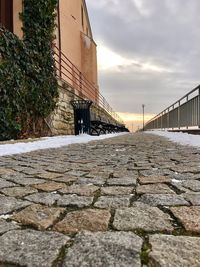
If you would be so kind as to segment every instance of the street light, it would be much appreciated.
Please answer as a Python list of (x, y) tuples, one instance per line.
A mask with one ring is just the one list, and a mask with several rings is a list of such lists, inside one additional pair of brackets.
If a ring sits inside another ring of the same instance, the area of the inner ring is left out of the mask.
[(142, 104), (143, 114), (143, 132), (144, 130), (144, 110), (145, 106), (146, 105)]

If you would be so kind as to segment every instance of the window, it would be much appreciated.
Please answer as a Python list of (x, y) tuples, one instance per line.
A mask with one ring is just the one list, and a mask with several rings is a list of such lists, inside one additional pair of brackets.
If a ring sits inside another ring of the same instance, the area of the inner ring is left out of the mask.
[(84, 29), (84, 10), (82, 5), (81, 7), (81, 14), (82, 26)]
[(10, 31), (12, 32), (13, 30), (13, 0), (0, 0), (0, 23)]

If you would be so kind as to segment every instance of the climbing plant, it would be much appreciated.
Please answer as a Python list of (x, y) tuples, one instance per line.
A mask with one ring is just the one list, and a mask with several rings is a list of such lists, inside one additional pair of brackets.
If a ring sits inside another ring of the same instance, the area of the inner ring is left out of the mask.
[(3, 28), (0, 28), (0, 56), (1, 54), (0, 63), (1, 61), (0, 68), (0, 140), (4, 140), (12, 138), (16, 138), (21, 130), (21, 125), (20, 121), (25, 107), (25, 89), (26, 83), (25, 74), (27, 66), (28, 66), (27, 61), (29, 60), (28, 51), (25, 46), (23, 42), (19, 40), (19, 38), (10, 32)]
[(0, 29), (0, 140), (4, 140), (16, 137), (25, 132), (34, 132), (36, 127), (41, 126), (40, 122), (50, 114), (55, 108), (58, 95), (58, 89), (55, 70), (55, 63), (53, 58), (52, 45), (54, 37), (55, 21), (57, 0), (23, 0), (24, 7), (23, 12), (20, 16), (23, 22), (23, 29), (24, 37), (21, 41), (17, 36), (3, 28)]
[(24, 10), (21, 16), (23, 22), (24, 42), (26, 46), (30, 52), (30, 56), (33, 62), (32, 75), (33, 77), (30, 78), (29, 89), (26, 96), (26, 100), (30, 109), (30, 113), (36, 120), (41, 117), (46, 117), (55, 108), (56, 100), (58, 96), (57, 82), (55, 72), (55, 66), (52, 51), (52, 45), (54, 38), (55, 20), (56, 12), (57, 0), (24, 0)]

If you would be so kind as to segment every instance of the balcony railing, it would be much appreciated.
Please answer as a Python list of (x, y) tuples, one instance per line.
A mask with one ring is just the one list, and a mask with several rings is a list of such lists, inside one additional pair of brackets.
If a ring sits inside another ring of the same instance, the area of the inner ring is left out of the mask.
[(196, 128), (200, 128), (200, 84), (199, 86), (190, 91), (189, 93), (185, 95), (180, 99), (160, 113), (146, 123), (144, 128), (145, 130), (156, 129), (181, 129), (185, 128), (187, 129), (190, 127)]
[(66, 56), (57, 46), (54, 46), (54, 56), (56, 64), (58, 78), (71, 86), (75, 90), (75, 94), (76, 94), (83, 99), (88, 100), (92, 100), (94, 104), (102, 108), (114, 119), (120, 124), (124, 124), (123, 120), (118, 116), (111, 107), (106, 100), (100, 93), (98, 87), (97, 87), (92, 83), (86, 79), (86, 78), (82, 73)]

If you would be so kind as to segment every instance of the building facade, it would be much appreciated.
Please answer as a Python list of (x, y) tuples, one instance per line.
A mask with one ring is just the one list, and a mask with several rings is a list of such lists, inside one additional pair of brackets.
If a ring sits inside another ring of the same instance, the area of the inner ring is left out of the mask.
[[(76, 93), (80, 96), (85, 96), (95, 102), (98, 102), (98, 89), (97, 66), (96, 45), (93, 38), (88, 13), (85, 0), (59, 0), (58, 3), (56, 23), (57, 27), (55, 33), (56, 38), (54, 44), (56, 64), (58, 71), (58, 76), (61, 80), (65, 81), (74, 88)], [(0, 0), (0, 22), (10, 31), (16, 34), (19, 38), (23, 38), (22, 23), (19, 17), (20, 12), (23, 10), (23, 0)]]

